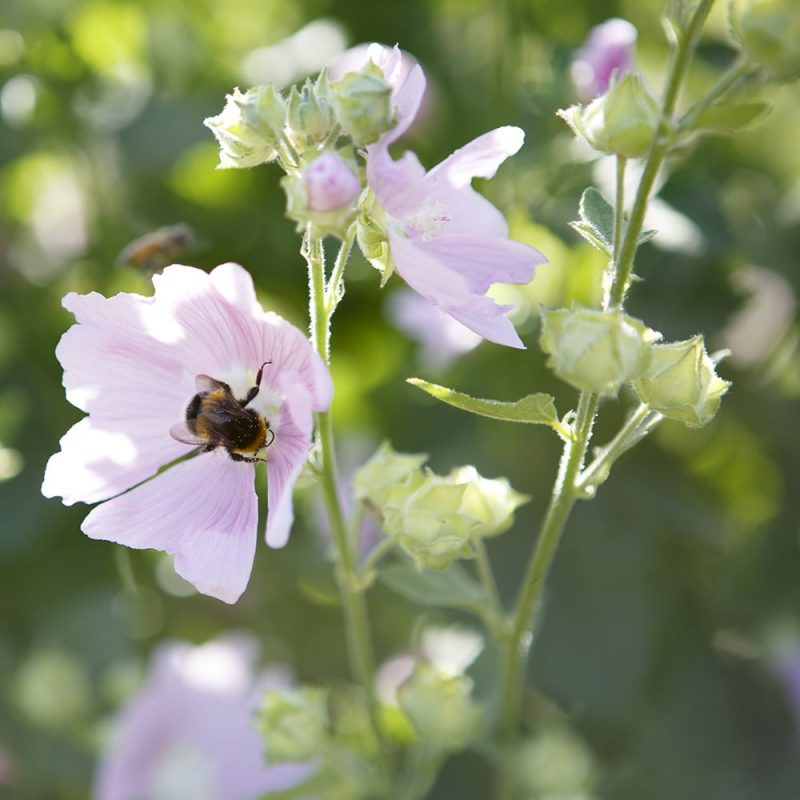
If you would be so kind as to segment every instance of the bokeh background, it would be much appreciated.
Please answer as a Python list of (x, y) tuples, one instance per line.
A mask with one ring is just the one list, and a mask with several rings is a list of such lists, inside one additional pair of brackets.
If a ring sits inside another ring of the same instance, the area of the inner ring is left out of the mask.
[[(2, 0), (0, 27), (0, 798), (66, 800), (87, 798), (94, 761), (110, 716), (139, 680), (150, 649), (164, 638), (203, 641), (231, 628), (255, 632), (267, 662), (289, 663), (302, 681), (341, 681), (348, 671), (326, 546), (311, 493), (300, 492), (293, 540), (282, 552), (259, 547), (249, 590), (234, 607), (189, 592), (158, 553), (124, 551), (79, 533), (86, 507), (67, 507), (39, 495), (44, 463), (80, 413), (65, 402), (54, 347), (72, 320), (59, 304), (66, 291), (150, 291), (147, 273), (114, 263), (126, 243), (159, 226), (185, 222), (196, 232), (196, 243), (180, 260), (205, 268), (234, 259), (250, 269), (265, 303), (305, 327), (306, 280), (293, 224), (284, 217), (277, 167), (215, 172), (216, 146), (201, 120), (218, 112), (232, 86), (299, 80), (351, 45), (367, 41), (398, 42), (422, 62), (431, 85), (427, 114), (405, 141), (430, 166), (477, 134), (509, 122), (527, 130), (527, 145), (484, 190), (510, 217), (514, 235), (540, 247), (551, 258), (532, 285), (512, 296), (526, 352), (484, 344), (448, 361), (392, 323), (402, 284), (395, 278), (380, 292), (377, 274), (357, 255), (348, 268), (347, 295), (334, 320), (335, 415), (341, 456), (354, 465), (387, 437), (398, 450), (428, 452), (438, 472), (467, 462), (533, 496), (511, 531), (490, 544), (502, 594), (512, 600), (554, 477), (559, 445), (550, 431), (495, 423), (440, 406), (403, 381), (412, 374), (479, 395), (511, 400), (536, 390), (554, 393), (562, 414), (575, 398), (546, 371), (537, 344), (537, 305), (597, 301), (600, 257), (569, 230), (581, 191), (610, 171), (581, 151), (554, 112), (574, 101), (568, 61), (593, 24), (622, 15), (639, 27), (638, 64), (657, 90), (667, 61), (658, 0), (619, 2), (532, 0), (405, 0), (226, 0)], [(774, 665), (800, 641), (800, 466), (798, 318), (795, 297), (800, 287), (800, 89), (795, 85), (764, 89), (776, 110), (752, 132), (699, 141), (672, 163), (653, 225), (664, 235), (641, 251), (629, 310), (674, 340), (705, 331), (712, 349), (732, 348), (720, 372), (735, 383), (714, 423), (697, 432), (669, 423), (621, 462), (595, 502), (577, 507), (557, 558), (529, 671), (531, 724), (559, 715), (591, 754), (598, 796), (623, 800), (787, 800), (800, 797), (800, 711)], [(406, 646), (421, 617), (430, 613), (377, 586), (369, 596), (379, 660)], [(484, 798), (490, 792), (490, 769), (481, 755), (469, 752), (448, 763), (433, 797)], [(687, 97), (699, 94), (731, 59), (720, 1), (700, 47)], [(596, 441), (612, 436), (632, 398), (603, 408)]]

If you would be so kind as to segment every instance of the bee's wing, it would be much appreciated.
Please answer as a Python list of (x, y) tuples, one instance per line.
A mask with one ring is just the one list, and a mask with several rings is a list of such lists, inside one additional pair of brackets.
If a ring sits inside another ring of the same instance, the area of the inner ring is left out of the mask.
[(205, 374), (198, 374), (195, 378), (195, 385), (199, 394), (204, 394), (221, 389), (230, 392), (230, 387), (225, 383), (217, 380)]
[(191, 430), (185, 422), (181, 422), (171, 426), (169, 433), (172, 438), (182, 443), (194, 445), (209, 445), (209, 439), (201, 437)]

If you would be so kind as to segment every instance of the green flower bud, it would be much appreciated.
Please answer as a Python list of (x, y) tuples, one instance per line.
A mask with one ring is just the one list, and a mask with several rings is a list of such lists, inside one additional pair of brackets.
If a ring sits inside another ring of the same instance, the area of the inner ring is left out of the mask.
[(584, 743), (569, 730), (561, 727), (547, 728), (536, 737), (523, 742), (513, 760), (512, 767), (519, 783), (536, 796), (575, 798), (586, 797), (583, 793), (591, 790), (594, 779), (594, 765), (593, 760)]
[(395, 122), (394, 112), (391, 106), (391, 87), (386, 81), (380, 68), (371, 62), (357, 72), (348, 72), (340, 80), (330, 84), (330, 100), (342, 129), (350, 136), (356, 145), (365, 145), (375, 142), (381, 134), (394, 126)]
[(455, 483), (429, 472), (418, 488), (408, 486), (387, 494), (391, 505), (384, 504), (384, 530), (398, 542), (415, 560), (419, 568), (444, 569), (456, 559), (473, 557), (472, 532), (479, 524), (478, 520), (462, 510), (468, 485)]
[(307, 761), (319, 755), (321, 744), (326, 740), (328, 733), (328, 700), (327, 691), (320, 688), (305, 687), (294, 689), (270, 690), (266, 693), (263, 706), (258, 715), (257, 726), (265, 742), (267, 760), (272, 764), (290, 761), (299, 762)]
[(489, 479), (482, 477), (473, 466), (464, 466), (451, 471), (449, 478), (458, 484), (465, 483), (467, 487), (463, 500), (461, 511), (478, 521), (472, 532), (474, 536), (493, 536), (504, 532), (512, 526), (514, 510), (530, 500), (529, 496), (516, 492), (505, 478)]
[(336, 123), (336, 119), (328, 97), (328, 85), (326, 72), (323, 70), (316, 82), (312, 83), (309, 78), (299, 91), (295, 86), (291, 89), (288, 100), (287, 133), (291, 141), (301, 153), (309, 147), (324, 142)]
[(370, 459), (356, 471), (353, 481), (356, 499), (369, 501), (378, 508), (382, 508), (386, 503), (388, 494), (393, 488), (410, 486), (413, 482), (417, 486), (423, 478), (421, 468), (430, 456), (426, 454), (404, 454), (396, 452), (388, 442), (383, 442)]
[(391, 276), (394, 270), (394, 264), (391, 255), (386, 231), (385, 218), (385, 212), (376, 204), (373, 192), (369, 190), (363, 193), (359, 208), (359, 214), (357, 226), (357, 238), (360, 250), (373, 267), (382, 274), (381, 283), (381, 289)]
[(482, 713), (480, 706), (471, 698), (472, 680), (464, 675), (451, 676), (443, 675), (430, 665), (418, 664), (410, 678), (398, 688), (399, 703), (424, 741), (437, 744), (448, 750), (462, 749), (476, 733), (480, 725)]
[(730, 4), (730, 21), (732, 36), (739, 44), (743, 52), (755, 63), (761, 65), (772, 79), (779, 81), (795, 80), (800, 78), (800, 4), (795, 0), (732, 0)]
[(706, 352), (702, 335), (684, 341), (651, 346), (652, 354), (649, 366), (643, 375), (633, 382), (633, 386), (641, 401), (666, 417), (680, 421), (691, 427), (702, 427), (712, 419), (718, 410), (722, 398), (731, 384), (717, 376), (714, 363)]
[(569, 309), (544, 310), (542, 317), (541, 347), (550, 357), (548, 364), (560, 378), (579, 389), (605, 395), (615, 395), (623, 384), (640, 376), (647, 367), (651, 353), (650, 344), (660, 338), (660, 334), (648, 328), (641, 322), (619, 311), (603, 311), (579, 308)]
[(220, 145), (220, 162), (217, 168), (246, 168), (273, 161), (278, 155), (276, 147), (286, 119), (286, 105), (280, 93), (273, 85), (251, 88), (243, 95), (237, 87), (232, 94), (226, 95), (226, 105), (219, 115), (205, 119), (204, 123), (212, 132)]
[(640, 76), (636, 73), (626, 72), (609, 87), (608, 91), (587, 106), (574, 105), (558, 112), (578, 136), (582, 138), (597, 151), (633, 158), (643, 157), (648, 153), (660, 120), (660, 110), (658, 104), (646, 88)]

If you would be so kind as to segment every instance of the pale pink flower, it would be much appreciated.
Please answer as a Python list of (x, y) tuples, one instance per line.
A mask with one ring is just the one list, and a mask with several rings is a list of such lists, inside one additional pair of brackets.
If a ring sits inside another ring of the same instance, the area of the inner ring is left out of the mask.
[(605, 93), (609, 86), (612, 75), (615, 71), (619, 74), (631, 70), (633, 63), (633, 56), (637, 35), (636, 28), (628, 21), (618, 18), (612, 18), (592, 29), (585, 43), (575, 54), (571, 69), (571, 75), (581, 101), (588, 102)]
[(425, 77), (419, 65), (404, 70), (401, 50), (372, 45), (367, 51), (367, 58), (379, 67), (392, 88), (392, 102), (396, 115), (396, 125), (367, 149), (367, 180), (379, 207), (372, 220), (382, 228), (388, 241), (391, 264), (412, 289), (470, 330), (491, 341), (519, 348), (525, 347), (505, 314), (512, 307), (499, 305), (485, 295), (492, 283), (527, 283), (532, 279), (535, 266), (547, 260), (536, 249), (509, 239), (506, 221), (497, 208), (470, 187), (473, 177), (491, 178), (502, 163), (521, 148), (525, 136), (519, 128), (505, 127), (489, 132), (460, 149), (427, 174), (414, 153), (408, 152), (398, 161), (392, 160), (388, 148), (405, 132), (416, 117), (425, 92)]
[[(391, 264), (412, 289), (466, 327), (483, 337), (497, 343), (519, 348), (524, 347), (512, 324), (505, 315), (512, 307), (499, 305), (485, 294), (493, 283), (527, 284), (533, 277), (535, 266), (547, 260), (538, 250), (508, 238), (507, 222), (499, 210), (470, 186), (474, 177), (491, 178), (502, 163), (522, 147), (524, 135), (520, 128), (506, 126), (486, 133), (458, 150), (427, 173), (414, 153), (408, 151), (397, 162), (389, 155), (388, 144), (393, 140), (396, 130), (368, 148), (367, 173), (368, 183), (380, 207), (375, 214), (375, 220), (382, 228), (388, 242)], [(401, 121), (411, 114), (418, 91), (408, 87), (408, 79), (402, 89), (405, 112), (397, 116)]]
[(267, 420), (271, 433), (258, 457), (267, 459), (268, 491), (267, 544), (278, 548), (286, 543), (293, 519), (292, 489), (311, 444), (312, 412), (328, 408), (333, 387), (326, 367), (301, 331), (259, 305), (249, 273), (237, 264), (224, 264), (208, 274), (195, 268), (175, 265), (154, 276), (154, 297), (123, 293), (113, 296), (67, 294), (62, 304), (75, 315), (78, 323), (65, 333), (55, 353), (62, 364), (68, 400), (88, 414), (61, 439), (61, 451), (49, 459), (42, 488), (45, 497), (61, 496), (65, 504), (105, 501), (86, 517), (81, 528), (91, 538), (108, 540), (136, 548), (155, 548), (175, 555), (175, 570), (201, 592), (232, 603), (244, 592), (251, 571), (257, 537), (258, 506), (254, 484), (255, 464), (234, 461), (223, 447), (197, 454), (156, 475), (160, 468), (198, 449), (175, 439), (169, 432), (185, 420), (188, 404), (210, 378), (228, 384), (237, 400), (246, 396), (261, 365), (265, 364), (258, 394), (246, 407)]
[(275, 668), (258, 677), (255, 673), (255, 644), (249, 637), (232, 635), (197, 646), (181, 642), (161, 644), (153, 655), (144, 686), (122, 709), (114, 723), (110, 745), (102, 755), (95, 774), (93, 800), (259, 800), (265, 793), (286, 790), (304, 781), (316, 767), (297, 764), (265, 765), (263, 741), (254, 728), (254, 716), (266, 688), (282, 688), (290, 684), (287, 671)]

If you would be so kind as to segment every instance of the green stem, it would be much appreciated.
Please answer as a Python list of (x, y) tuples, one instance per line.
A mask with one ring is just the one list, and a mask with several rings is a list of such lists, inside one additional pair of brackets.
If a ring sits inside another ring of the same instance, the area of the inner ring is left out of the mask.
[(616, 181), (613, 232), (613, 252), (604, 279), (604, 294), (603, 307), (608, 308), (610, 301), (610, 291), (616, 275), (624, 229), (624, 202), (625, 188), (624, 184), (627, 160), (625, 156), (617, 155), (616, 160)]
[(331, 318), (344, 294), (343, 284), (342, 280), (345, 268), (351, 252), (356, 234), (356, 223), (352, 223), (346, 232), (332, 270), (325, 296), (325, 310)]
[(680, 133), (690, 130), (694, 125), (699, 115), (707, 108), (729, 92), (754, 69), (753, 65), (746, 56), (741, 56), (724, 72), (717, 82), (704, 97), (697, 101), (681, 119), (675, 133)]
[(643, 226), (646, 209), (659, 170), (671, 146), (674, 134), (672, 119), (675, 107), (696, 43), (714, 0), (700, 0), (685, 31), (680, 37), (671, 62), (661, 112), (661, 118), (641, 177), (620, 251), (615, 275), (609, 294), (609, 306), (613, 308), (622, 307), (630, 280), (634, 258)]
[(568, 517), (578, 497), (575, 487), (575, 482), (583, 463), (590, 438), (598, 403), (598, 396), (582, 391), (578, 404), (574, 440), (566, 442), (549, 506), (542, 524), (536, 544), (527, 568), (521, 591), (513, 613), (511, 627), (504, 646), (504, 673), (502, 683), (500, 707), (500, 724), (512, 742), (515, 737), (515, 723), (522, 686), (522, 674), (531, 642), (530, 628), (541, 600), (547, 576)]
[(473, 544), (475, 550), (477, 571), (485, 592), (487, 599), (491, 606), (492, 622), (496, 625), (502, 623), (504, 616), (503, 606), (484, 540), (480, 537), (474, 537)]
[[(386, 753), (385, 743), (381, 727), (374, 678), (375, 671), (367, 611), (363, 593), (360, 589), (356, 555), (351, 543), (339, 496), (331, 411), (315, 413), (320, 459), (318, 475), (331, 527), (337, 559), (336, 576), (343, 608), (348, 649), (351, 665), (364, 693), (373, 732), (381, 747), (382, 753)], [(322, 244), (308, 229), (303, 249), (309, 268), (309, 310), (312, 343), (325, 362), (329, 364), (329, 314), (325, 304), (325, 277)]]
[(595, 459), (581, 472), (576, 481), (576, 489), (581, 496), (586, 497), (591, 496), (595, 488), (606, 478), (611, 467), (621, 456), (648, 434), (663, 417), (660, 413), (653, 411), (645, 403), (641, 405), (633, 412), (614, 438), (605, 446), (601, 449)]

